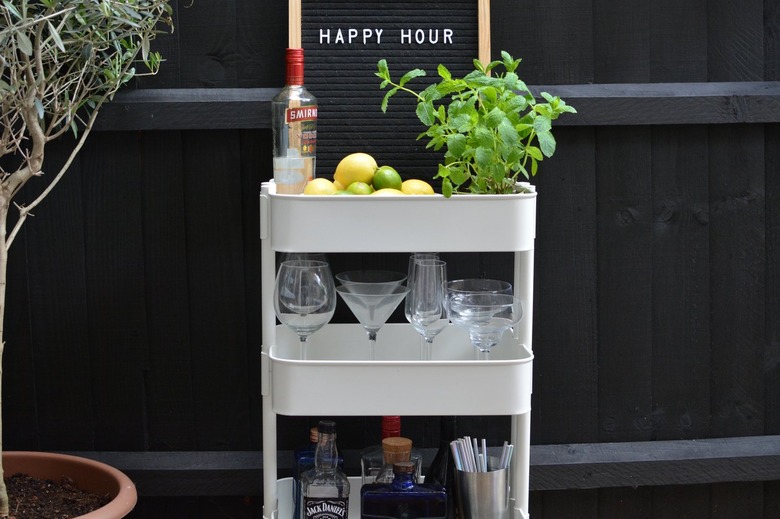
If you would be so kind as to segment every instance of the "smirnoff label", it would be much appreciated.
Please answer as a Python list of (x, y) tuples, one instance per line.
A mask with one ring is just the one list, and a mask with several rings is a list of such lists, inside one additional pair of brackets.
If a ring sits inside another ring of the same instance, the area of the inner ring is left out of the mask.
[(307, 519), (346, 519), (348, 516), (348, 498), (308, 498), (304, 497), (304, 517)]
[(285, 119), (287, 124), (306, 121), (316, 120), (317, 118), (318, 106), (302, 106), (304, 107), (288, 108), (285, 111)]

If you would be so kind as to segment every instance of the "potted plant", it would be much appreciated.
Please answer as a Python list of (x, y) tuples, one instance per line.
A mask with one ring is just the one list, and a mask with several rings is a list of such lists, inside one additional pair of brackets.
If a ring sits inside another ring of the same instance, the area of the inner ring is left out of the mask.
[[(509, 53), (501, 51), (502, 60), (493, 61), (486, 65), (474, 59), (475, 70), (461, 78), (453, 78), (449, 70), (443, 65), (438, 66), (439, 81), (418, 92), (406, 86), (412, 80), (426, 75), (424, 70), (414, 69), (406, 73), (396, 82), (392, 79), (386, 59), (378, 62), (376, 75), (382, 80), (380, 88), (391, 87), (382, 99), (381, 110), (386, 112), (390, 98), (401, 90), (417, 98), (416, 116), (428, 129), (417, 137), (430, 139), (426, 147), (438, 150), (445, 148), (444, 163), (439, 165), (435, 178), (442, 178), (442, 192), (445, 197), (463, 191), (478, 194), (503, 194), (515, 192), (520, 173), (527, 179), (536, 174), (539, 162), (555, 153), (556, 143), (551, 130), (553, 121), (564, 113), (576, 113), (575, 109), (558, 97), (542, 91), (541, 96), (545, 102), (539, 102), (516, 72), (521, 59), (514, 59)], [(505, 69), (503, 73), (494, 73), (500, 65)]]
[[(139, 74), (135, 67), (144, 67), (146, 75), (156, 73), (161, 63), (160, 54), (150, 51), (150, 43), (161, 30), (161, 22), (172, 27), (172, 9), (166, 0), (3, 0), (0, 10), (0, 99), (2, 132), (0, 136), (0, 356), (4, 347), (3, 332), (8, 251), (27, 218), (59, 182), (82, 147), (103, 104), (112, 99), (118, 89)], [(61, 169), (49, 177), (49, 181), (37, 188), (38, 193), (29, 204), (14, 203), (14, 199), (30, 180), (42, 181), (46, 144), (69, 134), (74, 136), (72, 150)], [(0, 467), (0, 517), (9, 517), (9, 502)], [(8, 217), (12, 207), (18, 208), (18, 216), (9, 230)]]

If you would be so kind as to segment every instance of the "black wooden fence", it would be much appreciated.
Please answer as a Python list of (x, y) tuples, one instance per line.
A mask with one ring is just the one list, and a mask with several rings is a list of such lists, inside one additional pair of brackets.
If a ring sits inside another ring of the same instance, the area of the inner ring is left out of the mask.
[[(536, 247), (532, 486), (531, 513), (535, 519), (596, 518), (774, 518), (780, 516), (780, 87), (780, 4), (755, 0), (625, 2), (620, 0), (521, 2), (493, 0), (493, 53), (503, 49), (524, 58), (520, 73), (529, 84), (544, 85), (578, 108), (579, 114), (560, 121), (557, 152), (534, 181), (540, 192)], [(258, 189), (270, 175), (269, 99), (282, 83), (287, 11), (285, 2), (195, 0), (176, 4), (176, 33), (159, 41), (167, 60), (159, 76), (142, 80), (141, 90), (124, 92), (103, 112), (98, 128), (66, 179), (29, 222), (11, 252), (5, 369), (5, 448), (74, 451), (110, 461), (135, 477), (142, 497), (134, 517), (259, 517), (261, 482)], [(339, 418), (339, 443), (349, 457), (378, 437), (378, 418)], [(456, 274), (507, 276), (511, 265), (506, 256), (472, 254), (447, 257)], [(313, 418), (285, 417), (279, 421), (281, 466), (290, 466), (290, 451), (304, 442)], [(462, 430), (497, 441), (507, 437), (508, 421), (503, 417), (462, 418)], [(437, 441), (437, 419), (407, 417), (403, 430), (430, 454)], [(403, 256), (334, 256), (334, 266), (377, 265), (404, 268)], [(63, 161), (65, 146), (59, 143), (47, 155), (47, 172)]]

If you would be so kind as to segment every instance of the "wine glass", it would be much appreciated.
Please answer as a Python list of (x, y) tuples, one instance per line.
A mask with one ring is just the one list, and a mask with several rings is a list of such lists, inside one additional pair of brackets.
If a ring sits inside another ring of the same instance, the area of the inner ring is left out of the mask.
[(434, 338), (445, 328), (449, 322), (446, 307), (446, 262), (438, 259), (416, 259), (413, 271), (413, 278), (410, 282), (411, 289), (407, 298), (408, 318), (415, 329), (424, 339), (421, 350), (421, 356), (423, 360), (430, 360)]
[[(416, 260), (429, 259), (439, 259), (438, 253), (414, 253), (410, 255), (408, 263), (407, 285), (410, 289), (410, 294), (413, 289), (414, 275)], [(405, 301), (405, 317), (411, 324), (411, 301), (408, 297)]]
[(278, 320), (296, 332), (299, 338), (301, 359), (307, 359), (307, 338), (329, 322), (333, 316), (336, 304), (335, 286), (328, 263), (323, 261), (309, 260), (289, 260), (281, 263), (276, 280), (274, 294), (274, 307)]
[(388, 288), (385, 283), (355, 283), (337, 286), (336, 290), (366, 331), (368, 335), (369, 345), (369, 357), (372, 361), (375, 357), (376, 338), (378, 332), (409, 291), (408, 287), (398, 284)]
[(450, 294), (447, 303), (448, 316), (454, 324), (467, 330), (471, 341), (478, 351), (478, 358), (484, 360), (488, 359), (490, 350), (500, 341), (505, 331), (513, 327), (521, 320), (523, 313), (523, 308), (521, 300), (508, 294), (492, 293), (485, 292), (481, 293), (473, 293)]

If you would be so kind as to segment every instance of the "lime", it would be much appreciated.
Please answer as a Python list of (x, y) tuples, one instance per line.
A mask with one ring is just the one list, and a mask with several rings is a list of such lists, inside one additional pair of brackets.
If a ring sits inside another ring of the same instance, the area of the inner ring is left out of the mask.
[(367, 183), (359, 181), (357, 181), (349, 184), (346, 190), (348, 193), (358, 195), (368, 195), (372, 194), (374, 190), (372, 186)]
[(307, 182), (303, 193), (306, 195), (330, 195), (336, 193), (337, 189), (331, 181), (325, 178), (316, 178)]
[(405, 194), (416, 195), (430, 195), (434, 194), (434, 190), (430, 184), (422, 180), (416, 179), (408, 179), (402, 183), (401, 189)]
[(401, 176), (393, 167), (384, 165), (379, 167), (374, 174), (372, 182), (373, 187), (377, 190), (388, 188), (400, 190), (402, 186), (402, 180)]
[(362, 182), (370, 185), (377, 167), (377, 163), (373, 157), (365, 153), (354, 153), (343, 157), (335, 169), (334, 176), (334, 180), (344, 186), (348, 186), (354, 182)]

